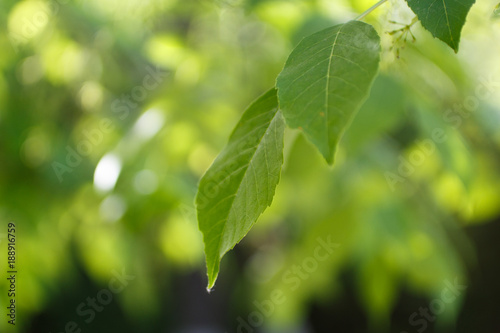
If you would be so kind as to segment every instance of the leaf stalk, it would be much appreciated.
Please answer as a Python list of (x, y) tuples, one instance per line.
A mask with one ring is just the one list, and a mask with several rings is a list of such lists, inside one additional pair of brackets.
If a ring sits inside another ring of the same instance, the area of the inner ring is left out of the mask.
[(363, 19), (363, 18), (369, 14), (374, 10), (389, 0), (381, 0), (375, 4), (360, 15), (356, 18), (354, 19), (358, 21), (359, 21)]

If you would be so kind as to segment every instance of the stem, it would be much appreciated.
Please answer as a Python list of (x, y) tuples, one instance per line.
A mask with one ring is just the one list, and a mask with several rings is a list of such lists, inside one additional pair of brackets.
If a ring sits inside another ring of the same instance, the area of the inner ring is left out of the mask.
[(363, 19), (363, 18), (369, 14), (374, 10), (386, 2), (388, 1), (386, 0), (381, 0), (374, 5), (368, 9), (356, 18), (355, 20), (359, 21)]

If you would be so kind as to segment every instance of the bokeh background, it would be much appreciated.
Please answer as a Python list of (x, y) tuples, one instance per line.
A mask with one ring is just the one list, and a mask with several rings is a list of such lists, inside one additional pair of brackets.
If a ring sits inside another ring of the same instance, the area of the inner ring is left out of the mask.
[[(7, 279), (0, 278), (1, 332), (281, 332), (499, 332), (500, 174), (500, 22), (492, 17), (496, 1), (478, 0), (469, 15), (458, 55), (415, 23), (410, 32), (398, 31), (414, 17), (402, 0), (393, 0), (365, 19), (376, 26), (383, 42), (381, 71), (370, 96), (339, 146), (335, 166), (331, 169), (298, 131), (286, 131), (285, 164), (274, 202), (243, 241), (224, 257), (215, 290), (207, 294), (202, 236), (198, 230), (193, 202), (199, 179), (221, 149), (246, 106), (273, 84), (289, 53), (303, 36), (353, 18), (374, 3), (368, 0), (147, 0), (0, 0), (0, 248), (6, 253), (7, 222), (14, 221), (17, 227), (17, 322), (14, 331), (6, 321)], [(338, 245), (326, 260), (310, 264), (320, 236)], [(110, 293), (110, 284), (120, 274), (124, 280), (122, 290)], [(276, 290), (283, 292), (280, 304), (268, 305)], [(97, 298), (94, 315), (78, 313), (92, 308), (87, 299)], [(420, 314), (421, 309), (431, 309), (430, 318)], [(442, 298), (451, 289), (454, 297)], [(441, 139), (432, 138), (437, 129)]]

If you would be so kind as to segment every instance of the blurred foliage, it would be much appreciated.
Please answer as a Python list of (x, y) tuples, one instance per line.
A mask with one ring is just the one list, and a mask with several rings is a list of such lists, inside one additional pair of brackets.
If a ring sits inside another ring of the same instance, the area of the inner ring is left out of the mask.
[[(61, 331), (70, 319), (87, 326), (74, 312), (79, 303), (107, 286), (115, 271), (125, 270), (136, 278), (115, 298), (118, 311), (101, 313), (109, 323), (124, 321), (130, 331), (183, 331), (175, 316), (168, 315), (186, 295), (175, 290), (177, 276), (191, 272), (205, 275), (203, 245), (192, 203), (199, 179), (223, 146), (243, 110), (256, 97), (271, 87), (292, 48), (306, 35), (333, 24), (347, 21), (373, 3), (367, 0), (326, 1), (204, 0), (101, 1), (97, 0), (1, 0), (0, 13), (0, 222), (14, 221), (18, 228), (18, 326), (21, 331), (38, 331), (32, 319), (50, 312), (50, 329)], [(464, 30), (458, 56), (416, 24), (411, 28), (417, 40), (405, 43), (386, 33), (400, 28), (389, 20), (408, 24), (414, 17), (402, 1), (394, 1), (367, 18), (383, 36), (382, 69), (370, 96), (341, 142), (334, 167), (330, 169), (298, 131), (286, 132), (285, 165), (273, 204), (242, 243), (222, 261), (221, 278), (212, 294), (224, 291), (224, 281), (233, 281), (230, 302), (221, 309), (225, 315), (217, 330), (235, 331), (238, 316), (245, 318), (255, 310), (253, 300), (266, 300), (274, 289), (282, 290), (286, 299), (265, 321), (264, 328), (289, 332), (306, 325), (310, 302), (326, 302), (345, 293), (341, 276), (351, 271), (357, 299), (368, 316), (371, 330), (388, 331), (392, 314), (402, 288), (429, 300), (439, 297), (445, 280), (466, 279), (467, 267), (474, 265), (474, 251), (463, 231), (464, 226), (492, 221), (500, 217), (500, 62), (500, 23), (489, 19), (496, 3), (486, 0), (473, 7)], [(340, 246), (293, 290), (283, 275), (314, 253), (318, 237), (329, 237)], [(424, 156), (412, 172), (391, 186), (386, 174), (398, 174), (402, 158), (408, 161), (416, 156)], [(432, 140), (436, 128), (447, 138), (427, 154), (422, 143)], [(452, 324), (462, 303), (458, 300), (437, 321)], [(54, 318), (54, 300), (68, 296), (59, 315)], [(110, 331), (104, 323), (86, 331)], [(6, 279), (0, 281), (0, 295), (6, 295)], [(8, 329), (5, 319), (1, 321), (0, 332)]]

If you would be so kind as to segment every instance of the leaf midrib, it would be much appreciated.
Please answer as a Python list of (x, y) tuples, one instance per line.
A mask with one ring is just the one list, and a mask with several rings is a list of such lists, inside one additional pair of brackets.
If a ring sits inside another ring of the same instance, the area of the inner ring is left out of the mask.
[(446, 20), (447, 21), (447, 25), (450, 36), (451, 43), (453, 44), (453, 48), (456, 49), (456, 46), (453, 37), (449, 20), (447, 8), (445, 0), (442, 0), (444, 8)]
[(331, 66), (335, 48), (337, 41), (342, 29), (346, 26), (342, 25), (339, 29), (336, 34), (335, 39), (332, 45), (332, 48), (329, 59), (327, 77), (325, 93), (325, 115), (326, 121), (324, 121), (327, 139), (328, 151), (330, 148), (330, 134), (328, 129), (329, 117), (330, 117), (328, 104), (329, 98), (329, 88), (331, 72)]

